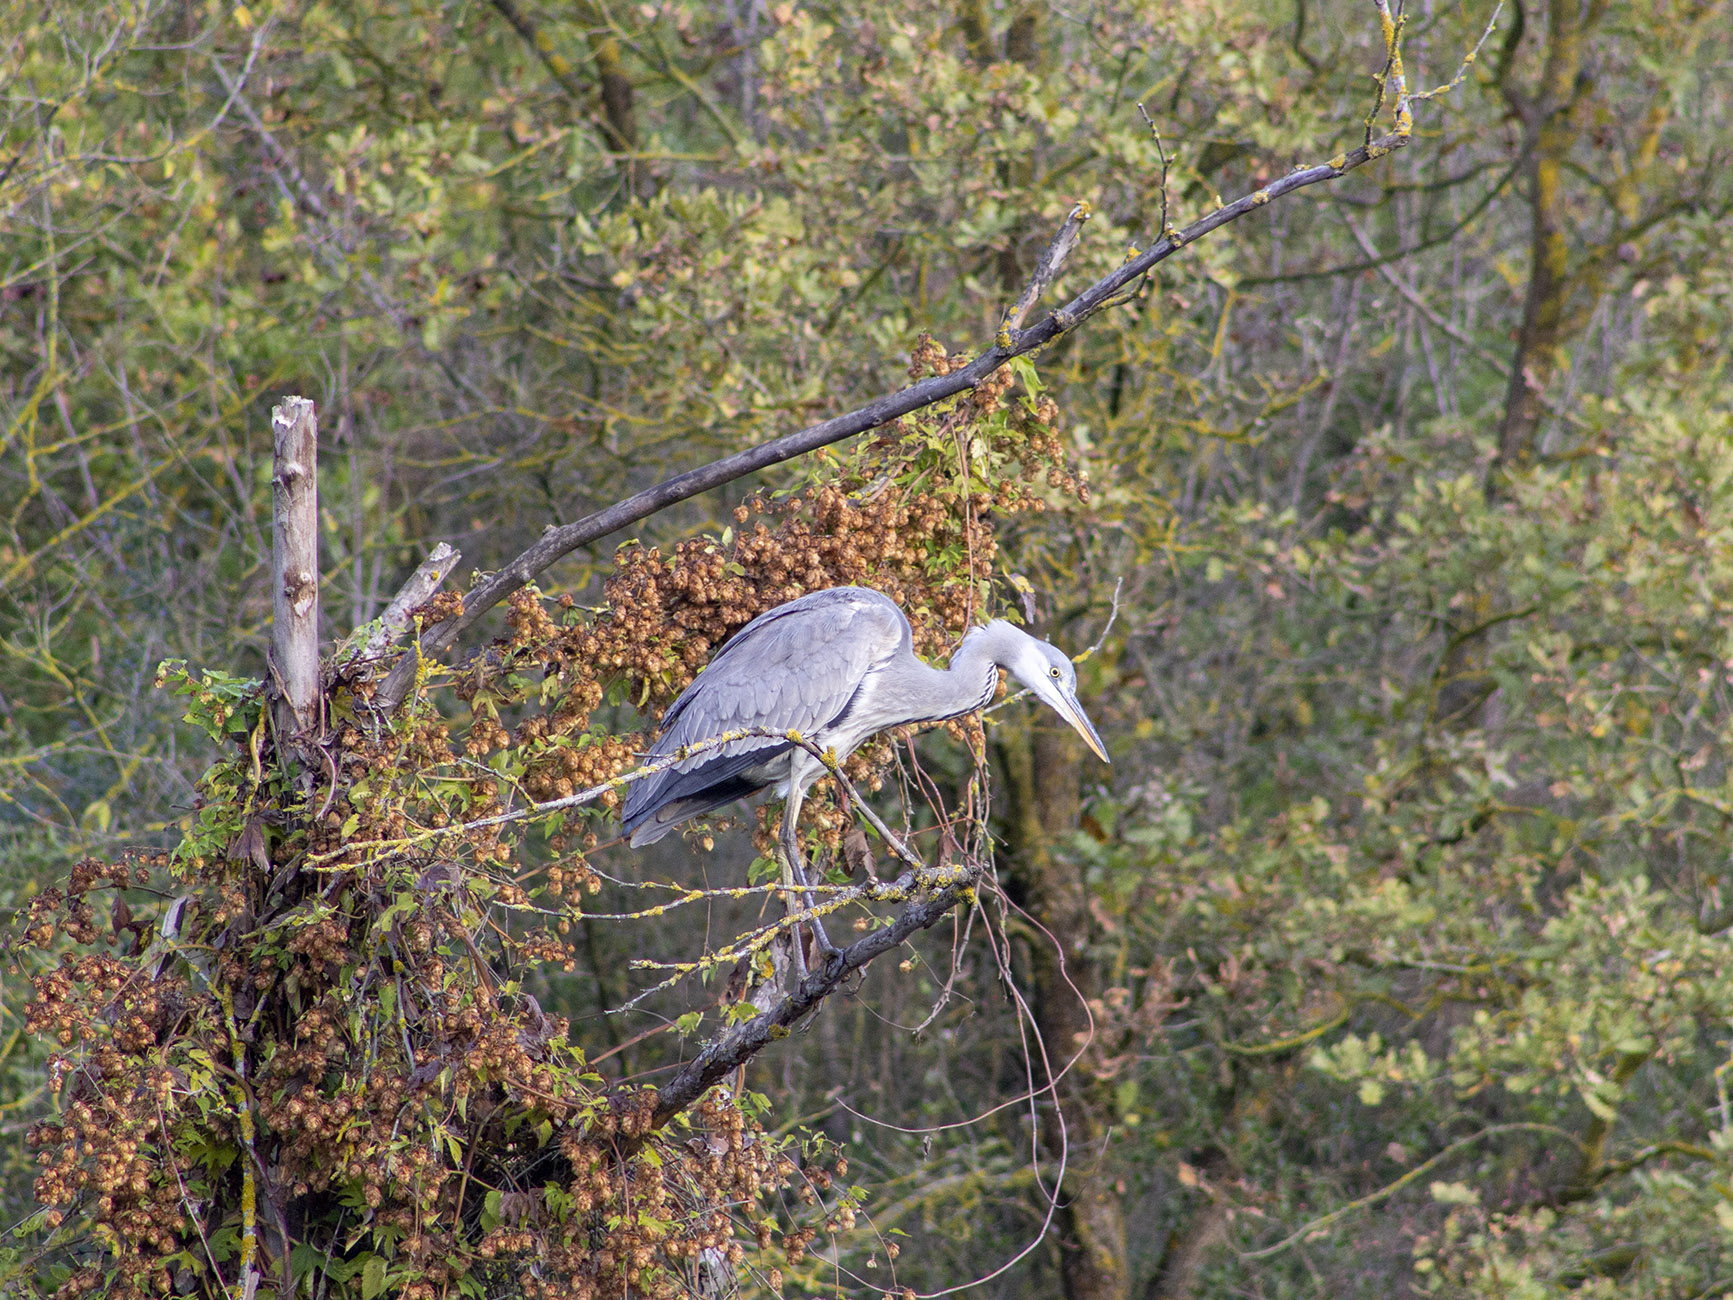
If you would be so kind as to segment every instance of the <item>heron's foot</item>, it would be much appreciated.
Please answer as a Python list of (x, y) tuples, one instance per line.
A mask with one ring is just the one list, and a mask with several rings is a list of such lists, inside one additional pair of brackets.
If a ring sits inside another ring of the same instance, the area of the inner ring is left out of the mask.
[(809, 913), (793, 923), (792, 929), (794, 941), (792, 951), (797, 983), (805, 979), (811, 968), (808, 963), (806, 934), (802, 933), (803, 928), (810, 936), (813, 951), (817, 958), (817, 966), (822, 970), (841, 957), (842, 950), (830, 940), (821, 921), (815, 913)]
[(815, 913), (807, 922), (811, 930), (814, 946), (827, 965), (833, 960), (840, 957), (842, 950), (830, 940), (819, 917)]

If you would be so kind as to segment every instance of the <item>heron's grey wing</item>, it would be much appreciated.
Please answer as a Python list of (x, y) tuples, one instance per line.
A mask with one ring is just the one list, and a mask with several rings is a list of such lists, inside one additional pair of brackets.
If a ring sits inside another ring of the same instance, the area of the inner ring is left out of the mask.
[[(814, 734), (845, 711), (856, 690), (874, 667), (895, 655), (909, 640), (906, 621), (888, 597), (864, 589), (839, 588), (811, 594), (767, 612), (730, 640), (666, 714), (664, 731), (650, 752), (665, 755), (731, 731), (754, 728)], [(748, 791), (737, 787), (742, 773), (775, 760), (791, 747), (776, 735), (732, 740), (635, 783), (628, 794), (623, 820), (629, 833), (653, 817), (657, 809), (685, 801), (702, 802), (707, 790), (735, 792), (705, 805), (710, 808)], [(706, 809), (694, 806), (679, 819)]]
[(874, 591), (855, 594), (858, 589), (833, 589), (791, 602), (734, 638), (695, 681), (690, 699), (665, 733), (674, 745), (689, 744), (729, 730), (751, 727), (815, 732), (836, 718), (873, 668), (897, 653), (908, 637), (906, 623), (893, 604)]

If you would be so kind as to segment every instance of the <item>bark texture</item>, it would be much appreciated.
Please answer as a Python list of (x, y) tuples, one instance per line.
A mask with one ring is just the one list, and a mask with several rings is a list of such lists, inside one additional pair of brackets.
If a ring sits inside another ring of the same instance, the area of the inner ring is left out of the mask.
[(1604, 14), (1605, 0), (1550, 0), (1543, 71), (1534, 91), (1518, 87), (1508, 69), (1524, 30), (1520, 22), (1512, 29), (1500, 90), (1522, 123), (1531, 214), (1530, 269), (1523, 314), (1512, 362), (1500, 432), (1499, 459), (1502, 466), (1517, 467), (1533, 458), (1537, 430), (1545, 411), (1545, 390), (1562, 365), (1561, 346), (1575, 327), (1566, 319), (1575, 284), (1571, 265), (1564, 177), (1567, 157), (1580, 131), (1579, 110), (1593, 85), (1583, 66), (1589, 35)]
[(320, 672), (318, 645), (319, 584), (317, 478), (317, 418), (312, 400), (290, 396), (273, 409), (273, 585), (272, 684), (279, 701), (275, 719), (282, 738), (308, 733), (316, 723)]

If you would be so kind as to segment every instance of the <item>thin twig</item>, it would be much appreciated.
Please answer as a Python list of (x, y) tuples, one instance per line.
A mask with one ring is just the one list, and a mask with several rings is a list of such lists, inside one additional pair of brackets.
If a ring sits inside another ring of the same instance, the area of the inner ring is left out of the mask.
[(1259, 1260), (1270, 1257), (1321, 1232), (1341, 1219), (1357, 1211), (1380, 1203), (1434, 1170), (1462, 1150), (1483, 1140), (1509, 1133), (1535, 1133), (1564, 1138), (1576, 1145), (1581, 1145), (1573, 1135), (1553, 1125), (1525, 1122), (1514, 1122), (1493, 1126), (1452, 1142), (1432, 1157), (1384, 1187), (1315, 1219), (1272, 1245), (1252, 1251), (1236, 1252), (1241, 1260)]
[(1168, 185), (1170, 162), (1158, 127), (1145, 108), (1144, 104), (1140, 101), (1136, 105), (1138, 111), (1149, 128), (1161, 162), (1160, 185), (1160, 200), (1161, 204), (1158, 228), (1163, 237), (1170, 235)]
[(1427, 91), (1410, 93), (1407, 100), (1411, 104), (1428, 101), (1448, 93), (1462, 83), (1477, 60), (1481, 50), (1496, 28), (1498, 19), (1502, 11), (1504, 0), (1498, 0), (1483, 32), (1471, 50), (1466, 53), (1454, 77), (1450, 81)]

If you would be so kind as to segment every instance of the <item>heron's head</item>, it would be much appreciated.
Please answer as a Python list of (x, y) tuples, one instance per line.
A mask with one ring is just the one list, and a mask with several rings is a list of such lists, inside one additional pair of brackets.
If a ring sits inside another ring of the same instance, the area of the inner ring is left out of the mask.
[(1111, 761), (1098, 734), (1081, 707), (1076, 695), (1076, 672), (1071, 660), (1053, 645), (1036, 638), (1007, 622), (996, 620), (984, 630), (995, 642), (995, 659), (1013, 678), (1052, 708), (1079, 733), (1095, 754), (1107, 763)]

